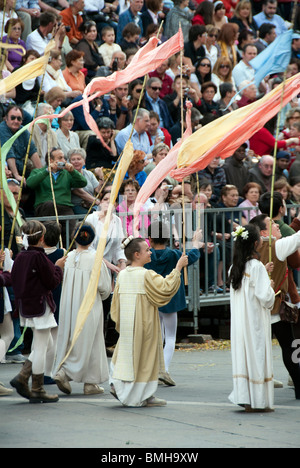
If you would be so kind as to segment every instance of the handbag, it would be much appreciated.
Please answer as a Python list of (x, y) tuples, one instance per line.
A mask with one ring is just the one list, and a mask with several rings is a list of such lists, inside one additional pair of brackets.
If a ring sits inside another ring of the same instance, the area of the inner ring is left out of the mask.
[[(299, 315), (299, 311), (298, 306), (288, 301), (289, 297), (286, 295), (283, 297), (285, 298), (281, 297), (281, 301), (279, 310), (279, 314), (281, 321), (288, 322), (294, 324), (298, 323)], [(278, 292), (281, 286), (285, 280), (288, 274), (288, 270), (287, 268), (285, 276), (283, 280), (280, 284), (276, 291), (276, 293)]]
[(291, 303), (287, 300), (289, 296), (285, 296), (285, 299), (282, 299), (280, 304), (279, 313), (281, 321), (288, 322), (294, 324), (298, 323), (299, 315), (299, 310), (297, 306), (297, 305)]

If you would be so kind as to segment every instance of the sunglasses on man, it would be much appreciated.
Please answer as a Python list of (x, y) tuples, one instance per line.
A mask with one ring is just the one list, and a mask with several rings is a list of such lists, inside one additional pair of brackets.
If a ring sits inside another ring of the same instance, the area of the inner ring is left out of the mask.
[(9, 116), (10, 120), (16, 120), (20, 122), (23, 120), (21, 116), (18, 116), (13, 115)]

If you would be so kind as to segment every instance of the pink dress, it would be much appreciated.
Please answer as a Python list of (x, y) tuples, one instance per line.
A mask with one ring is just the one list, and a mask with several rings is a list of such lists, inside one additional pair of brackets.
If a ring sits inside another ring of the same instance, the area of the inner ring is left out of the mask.
[[(248, 222), (254, 217), (262, 213), (261, 212), (259, 209), (257, 211), (251, 202), (249, 200), (245, 199), (239, 206), (240, 207), (251, 207), (254, 209), (243, 211), (243, 215), (247, 221)], [(258, 207), (258, 203), (256, 203), (256, 207)]]
[[(133, 235), (133, 227), (134, 217), (132, 212), (132, 214), (128, 214), (130, 211), (125, 200), (124, 200), (117, 206), (116, 211), (121, 214), (126, 212), (128, 216), (122, 215), (120, 217), (124, 231), (127, 232), (127, 235)], [(150, 223), (150, 217), (146, 214), (142, 215), (139, 215), (139, 230), (142, 229), (143, 231), (149, 227)], [(142, 206), (140, 210), (141, 211), (145, 211)]]

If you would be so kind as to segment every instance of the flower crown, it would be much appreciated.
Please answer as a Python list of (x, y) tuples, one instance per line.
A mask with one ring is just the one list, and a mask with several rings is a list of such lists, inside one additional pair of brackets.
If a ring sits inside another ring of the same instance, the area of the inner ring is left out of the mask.
[(236, 230), (230, 234), (234, 237), (234, 241), (236, 241), (237, 237), (241, 237), (244, 240), (248, 239), (249, 233), (245, 228), (241, 226), (237, 226)]
[(125, 249), (134, 238), (135, 237), (131, 235), (123, 241), (121, 245), (121, 248), (124, 249)]
[(22, 236), (22, 243), (25, 250), (27, 250), (29, 246), (28, 239), (28, 238), (42, 233), (42, 231), (38, 231), (36, 232), (31, 234), (27, 234), (23, 233)]

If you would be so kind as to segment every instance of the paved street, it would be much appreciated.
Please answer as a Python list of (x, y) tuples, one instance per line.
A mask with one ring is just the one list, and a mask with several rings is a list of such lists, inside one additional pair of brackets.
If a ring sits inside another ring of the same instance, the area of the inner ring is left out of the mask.
[[(230, 350), (177, 350), (173, 359), (171, 374), (177, 383), (176, 387), (159, 386), (157, 396), (168, 400), (167, 406), (162, 408), (124, 408), (109, 394), (107, 382), (104, 396), (83, 396), (81, 384), (72, 384), (73, 392), (71, 396), (67, 396), (58, 391), (56, 386), (46, 386), (48, 392), (59, 392), (60, 398), (59, 403), (35, 405), (30, 404), (15, 393), (10, 397), (1, 397), (0, 402), (0, 447), (13, 448), (21, 447), (48, 448), (76, 447), (81, 448), (107, 448), (124, 450), (141, 448), (172, 449), (204, 448), (273, 447), (295, 448), (300, 446), (299, 430), (300, 416), (300, 401), (295, 401), (293, 389), (287, 387), (287, 375), (281, 359), (281, 349), (273, 345), (275, 377), (284, 382), (284, 388), (275, 390), (276, 412), (265, 414), (245, 414), (243, 410), (231, 404), (228, 399), (232, 384), (231, 377), (231, 361)], [(9, 386), (9, 380), (18, 372), (19, 364), (1, 364), (0, 369), (0, 381)]]

